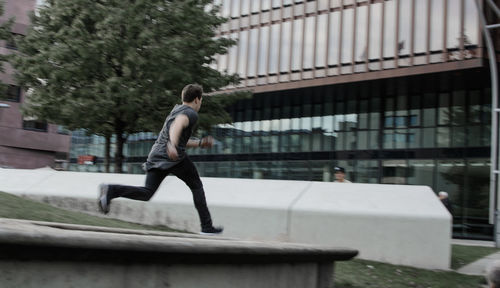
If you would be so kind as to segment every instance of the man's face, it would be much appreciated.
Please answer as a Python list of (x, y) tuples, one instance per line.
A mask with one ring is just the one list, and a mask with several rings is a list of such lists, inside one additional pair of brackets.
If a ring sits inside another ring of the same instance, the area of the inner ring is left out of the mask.
[(345, 176), (345, 174), (341, 172), (336, 172), (335, 175), (336, 180), (339, 181), (344, 180)]
[(195, 98), (194, 103), (195, 101), (195, 108), (197, 109), (194, 109), (198, 112), (200, 110), (203, 98), (202, 96), (201, 98), (197, 99), (199, 98)]

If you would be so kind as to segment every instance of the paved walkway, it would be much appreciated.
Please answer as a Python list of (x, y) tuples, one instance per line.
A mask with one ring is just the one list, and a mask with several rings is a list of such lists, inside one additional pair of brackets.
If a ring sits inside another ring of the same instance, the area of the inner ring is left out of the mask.
[[(487, 274), (487, 270), (490, 265), (495, 261), (500, 261), (500, 252), (492, 254), (478, 260), (460, 268), (456, 271), (463, 274), (472, 275), (481, 275), (483, 276)], [(451, 244), (465, 245), (472, 246), (495, 247), (495, 243), (491, 241), (485, 241), (465, 240), (453, 239)]]

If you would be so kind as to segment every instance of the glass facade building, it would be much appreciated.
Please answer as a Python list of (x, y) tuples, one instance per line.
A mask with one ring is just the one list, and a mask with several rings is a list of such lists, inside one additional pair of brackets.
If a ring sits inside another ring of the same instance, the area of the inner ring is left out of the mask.
[[(202, 176), (323, 181), (334, 181), (333, 166), (338, 165), (346, 168), (348, 180), (359, 183), (373, 183), (427, 185), (436, 192), (447, 191), (454, 206), (454, 237), (481, 239), (493, 239), (493, 225), (488, 224), (491, 117), (491, 86), (488, 67), (484, 63), (484, 48), (474, 0), (391, 0), (387, 1), (335, 0), (301, 1), (285, 0), (221, 0), (214, 3), (221, 6), (220, 14), (229, 20), (220, 28), (219, 37), (235, 38), (238, 42), (224, 55), (217, 55), (213, 68), (230, 73), (238, 73), (242, 80), (239, 85), (224, 88), (224, 92), (238, 90), (250, 90), (254, 92), (253, 98), (238, 102), (228, 109), (234, 121), (231, 125), (219, 125), (210, 132), (217, 141), (212, 149), (194, 149), (189, 152)], [(77, 165), (76, 158), (80, 155), (104, 156), (104, 139), (75, 132), (71, 152), (73, 170), (102, 171), (102, 160), (93, 166)], [(151, 133), (139, 133), (130, 137), (125, 148), (126, 162), (124, 169), (131, 173), (143, 173), (141, 167), (156, 137)]]

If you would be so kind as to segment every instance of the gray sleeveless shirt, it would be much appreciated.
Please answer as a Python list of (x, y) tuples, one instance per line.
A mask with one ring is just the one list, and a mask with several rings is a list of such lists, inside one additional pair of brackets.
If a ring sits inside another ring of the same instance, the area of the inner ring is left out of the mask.
[[(153, 168), (168, 169), (176, 165), (186, 157), (186, 146), (188, 141), (191, 136), (193, 128), (198, 119), (198, 115), (196, 111), (187, 105), (176, 105), (172, 110), (166, 119), (157, 139), (151, 149), (146, 162), (143, 165), (144, 170), (148, 171)], [(188, 126), (183, 129), (180, 136), (177, 147), (178, 157), (176, 161), (169, 159), (166, 146), (169, 139), (169, 133), (170, 127), (176, 117), (181, 114), (183, 114), (187, 116), (189, 120)]]

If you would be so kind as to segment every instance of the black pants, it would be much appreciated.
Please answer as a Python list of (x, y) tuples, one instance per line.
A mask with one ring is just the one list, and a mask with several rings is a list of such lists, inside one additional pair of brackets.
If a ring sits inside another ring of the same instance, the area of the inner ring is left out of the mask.
[(145, 187), (128, 186), (120, 185), (109, 185), (109, 194), (111, 199), (121, 197), (137, 200), (144, 201), (150, 200), (166, 176), (172, 173), (184, 182), (185, 182), (192, 192), (195, 207), (199, 215), (202, 229), (212, 227), (212, 221), (206, 202), (205, 194), (202, 183), (196, 168), (189, 158), (186, 156), (183, 160), (176, 165), (166, 170), (156, 169), (152, 169), (147, 172)]

